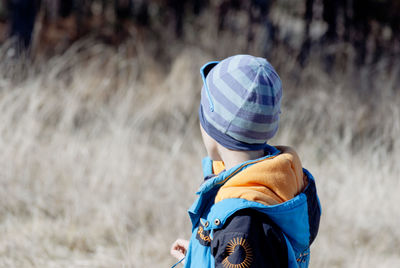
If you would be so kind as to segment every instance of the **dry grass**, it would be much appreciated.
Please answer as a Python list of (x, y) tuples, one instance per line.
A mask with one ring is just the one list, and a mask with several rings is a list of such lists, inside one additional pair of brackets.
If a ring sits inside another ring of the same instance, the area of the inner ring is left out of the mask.
[[(190, 225), (186, 212), (194, 198), (194, 192), (201, 182), (200, 160), (204, 153), (198, 131), (197, 111), (200, 83), (198, 67), (211, 57), (200, 50), (189, 48), (181, 52), (166, 75), (145, 51), (135, 58), (128, 58), (123, 47), (117, 51), (97, 45), (89, 45), (85, 49), (73, 47), (67, 53), (32, 67), (4, 59), (0, 64), (0, 267), (168, 267), (175, 261), (168, 255), (170, 243), (178, 236), (189, 237)], [(320, 233), (313, 247), (312, 267), (400, 267), (400, 230), (397, 225), (400, 214), (398, 207), (400, 142), (397, 138), (400, 132), (400, 92), (398, 86), (390, 84), (391, 78), (382, 74), (376, 78), (385, 85), (380, 91), (372, 92), (373, 102), (360, 97), (364, 92), (349, 89), (346, 83), (339, 83), (311, 66), (301, 73), (302, 81), (314, 82), (297, 84), (291, 77), (290, 71), (280, 67), (286, 90), (281, 127), (277, 137), (270, 143), (295, 145), (305, 165), (316, 177), (323, 209)]]

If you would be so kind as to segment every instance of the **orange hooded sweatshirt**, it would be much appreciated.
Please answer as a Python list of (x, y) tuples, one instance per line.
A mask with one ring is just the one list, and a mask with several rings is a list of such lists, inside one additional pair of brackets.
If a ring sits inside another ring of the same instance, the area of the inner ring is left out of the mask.
[[(281, 151), (281, 154), (262, 160), (255, 164), (230, 177), (228, 181), (221, 187), (215, 199), (215, 203), (230, 198), (240, 198), (261, 203), (265, 205), (275, 205), (290, 200), (302, 191), (307, 184), (307, 178), (303, 172), (300, 160), (296, 152), (292, 148), (283, 146), (277, 146), (276, 148)], [(222, 161), (213, 161), (213, 173), (218, 174), (225, 168)]]

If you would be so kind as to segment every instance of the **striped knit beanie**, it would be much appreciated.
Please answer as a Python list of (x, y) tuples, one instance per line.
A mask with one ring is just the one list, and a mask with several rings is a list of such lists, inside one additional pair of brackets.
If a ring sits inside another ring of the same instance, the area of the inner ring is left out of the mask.
[(199, 112), (200, 123), (205, 131), (220, 144), (228, 149), (237, 150), (260, 150), (265, 148), (267, 140), (273, 137), (278, 130), (278, 126), (282, 93), (281, 80), (274, 69), (269, 62), (265, 59), (248, 55), (236, 55), (219, 62), (210, 62), (204, 65), (200, 70), (204, 84), (201, 93), (201, 102)]

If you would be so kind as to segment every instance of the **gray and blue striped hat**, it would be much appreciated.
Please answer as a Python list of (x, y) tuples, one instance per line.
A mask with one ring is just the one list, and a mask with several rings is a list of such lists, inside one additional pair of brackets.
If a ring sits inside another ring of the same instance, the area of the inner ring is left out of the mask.
[(265, 148), (267, 140), (273, 137), (278, 129), (279, 118), (282, 93), (281, 81), (277, 73), (271, 65), (266, 59), (249, 55), (235, 55), (220, 62), (214, 61), (206, 64), (200, 69), (204, 84), (201, 93), (201, 102), (199, 112), (200, 123), (206, 132), (219, 143), (228, 149), (237, 150), (259, 150)]

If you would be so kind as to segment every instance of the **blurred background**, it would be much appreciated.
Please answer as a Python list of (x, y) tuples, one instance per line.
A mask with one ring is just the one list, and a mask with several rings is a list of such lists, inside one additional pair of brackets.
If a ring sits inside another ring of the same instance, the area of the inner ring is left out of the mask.
[(175, 263), (169, 252), (170, 244), (178, 237), (189, 238), (191, 225), (186, 211), (195, 198), (195, 193), (202, 180), (200, 162), (205, 153), (200, 137), (197, 114), (201, 85), (199, 69), (206, 61), (219, 60), (234, 54), (250, 54), (267, 58), (280, 74), (284, 92), (279, 133), (268, 143), (293, 146), (298, 152), (304, 165), (315, 175), (323, 210), (319, 235), (312, 246), (311, 267), (400, 267), (399, 191), (400, 185), (398, 160), (400, 153), (400, 2), (396, 0), (251, 0), (247, 1), (227, 0), (0, 0), (0, 267), (169, 267)]

